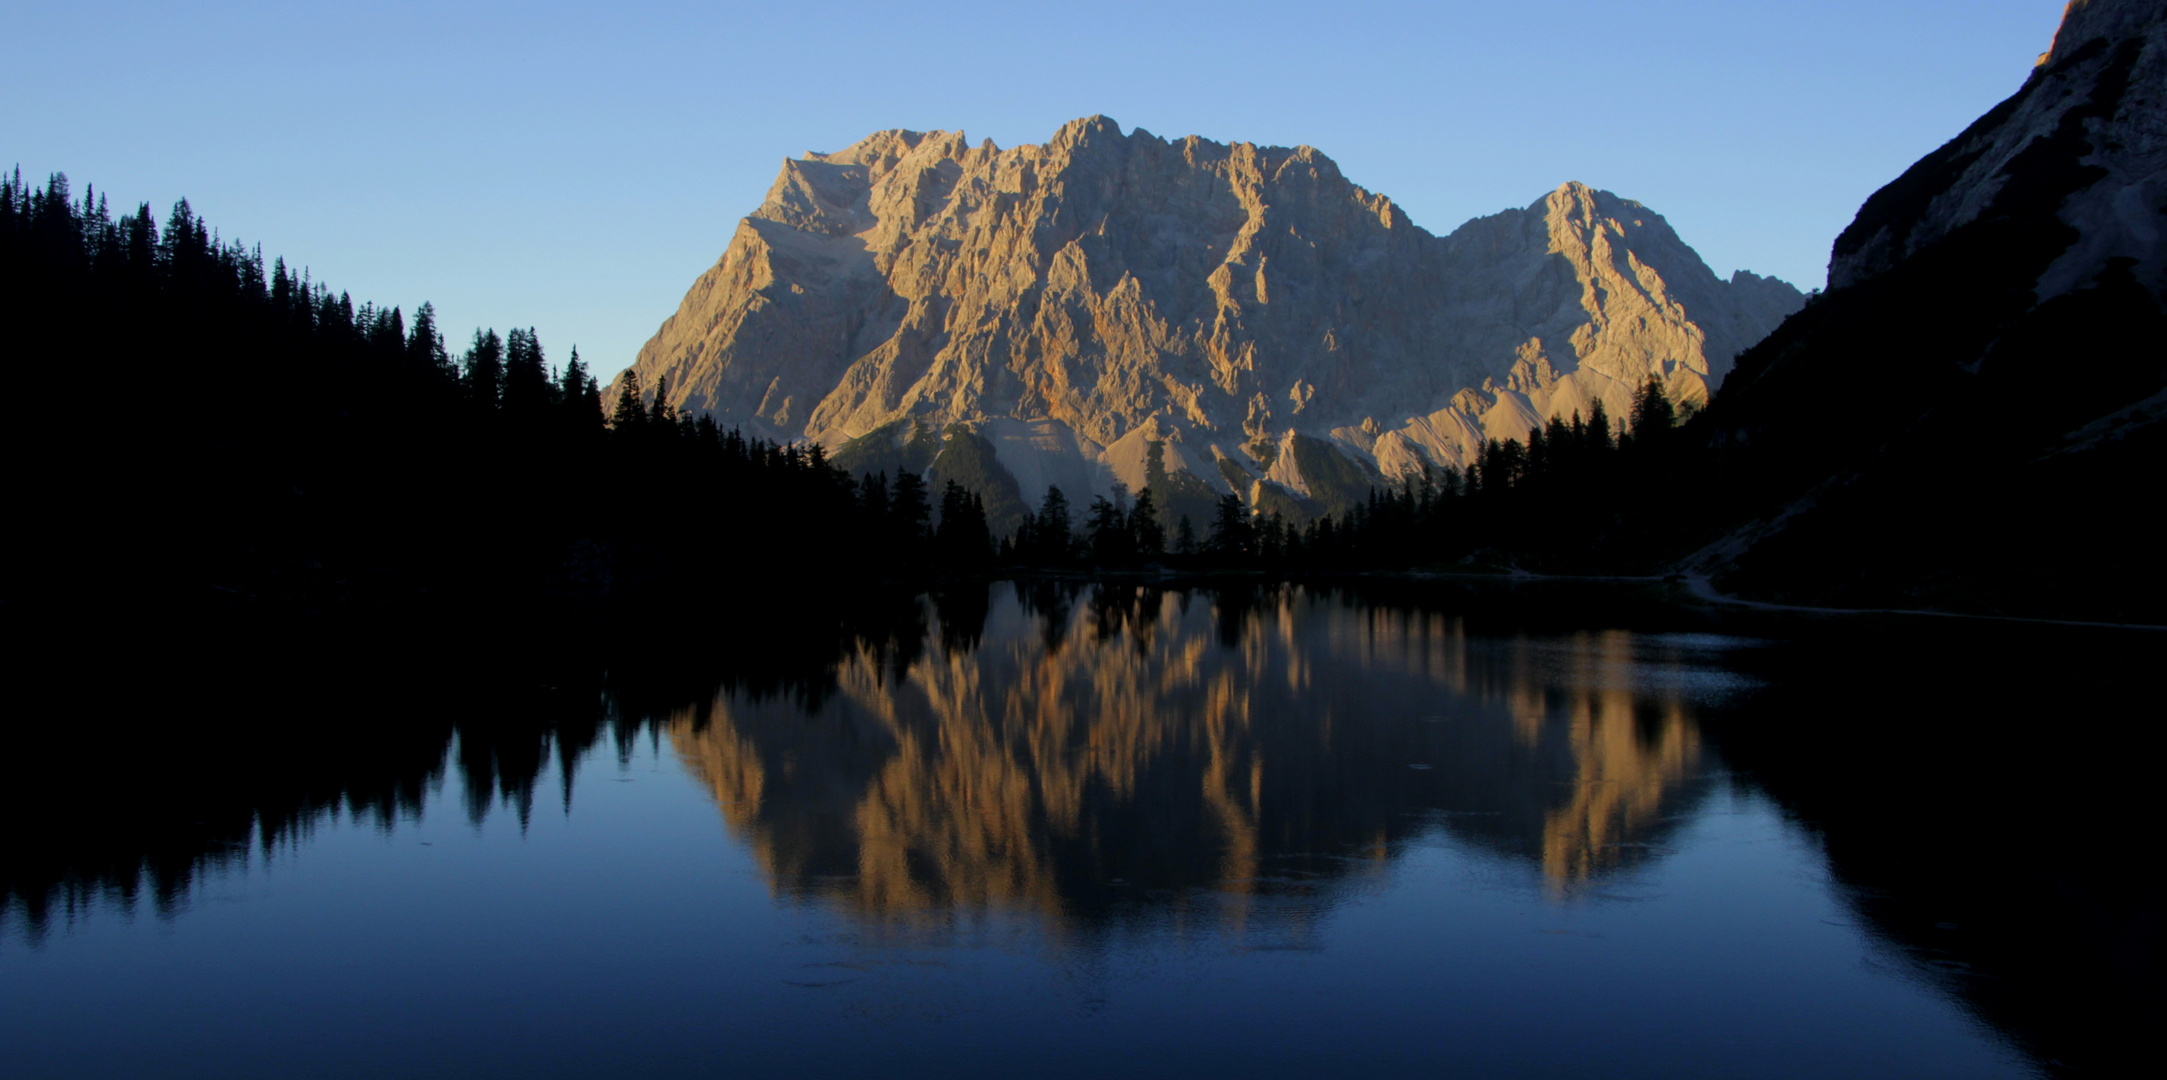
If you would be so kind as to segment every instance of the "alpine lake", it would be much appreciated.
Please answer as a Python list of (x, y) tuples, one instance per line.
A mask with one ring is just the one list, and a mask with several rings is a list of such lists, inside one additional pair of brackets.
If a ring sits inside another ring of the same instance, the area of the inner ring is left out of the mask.
[(2147, 1047), (2160, 1013), (2159, 704), (2149, 691), (2162, 634), (1956, 619), (1790, 615), (1718, 610), (1619, 586), (1378, 580), (1340, 584), (1003, 581), (888, 601), (874, 631), (832, 640), (779, 632), (739, 663), (656, 661), (576, 680), (434, 695), (425, 679), (287, 678), (248, 723), (222, 727), (218, 684), (73, 690), (36, 723), (110, 734), (39, 744), (38, 790), (10, 825), (0, 937), (0, 1077), (1144, 1076), (1869, 1077), (2109, 1076)]

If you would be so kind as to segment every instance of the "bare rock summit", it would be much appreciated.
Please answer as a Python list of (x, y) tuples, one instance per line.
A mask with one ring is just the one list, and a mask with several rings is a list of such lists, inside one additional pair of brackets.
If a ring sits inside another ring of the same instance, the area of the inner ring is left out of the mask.
[(1704, 403), (1735, 358), (1803, 304), (1795, 287), (1748, 273), (1719, 280), (1657, 214), (1638, 203), (1570, 182), (1526, 207), (1478, 219), (1441, 238), (1414, 225), (1390, 199), (1353, 184), (1318, 150), (1159, 137), (1097, 116), (1068, 123), (1043, 145), (971, 145), (961, 132), (883, 131), (839, 152), (786, 161), (768, 196), (639, 354), (633, 369), (647, 388), (664, 379), (674, 406), (768, 438), (818, 441), (846, 460), (883, 461), (931, 432), (984, 449), (980, 472), (1029, 497), (1056, 483), (1072, 494), (1144, 484), (1155, 443), (1171, 476), (1186, 472), (1212, 491), (1329, 505), (1356, 483), (1469, 460), (1486, 439), (1524, 436), (1532, 423), (1603, 404), (1619, 417), (1635, 387), (1654, 374), (1681, 403)]

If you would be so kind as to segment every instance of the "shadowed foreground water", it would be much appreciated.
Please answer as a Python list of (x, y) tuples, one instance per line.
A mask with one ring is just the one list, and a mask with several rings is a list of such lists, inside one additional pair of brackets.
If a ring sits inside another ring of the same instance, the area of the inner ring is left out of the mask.
[[(244, 814), (241, 833), (138, 872), (57, 860), (40, 886), (20, 872), (0, 938), (0, 1035), (6, 1076), (985, 1075), (2010, 1076), (2062, 1071), (2102, 1038), (2040, 1004), (2038, 958), (2064, 946), (1978, 935), (2043, 913), (1949, 915), (1978, 884), (1957, 867), (1921, 883), (1866, 834), (1918, 829), (1917, 801), (1848, 801), (1850, 757), (1903, 762), (1910, 751), (1860, 738), (1875, 699), (1907, 700), (1882, 661), (1917, 631), (1805, 633), (1696, 618), (1514, 617), (1510, 598), (1473, 605), (1286, 589), (1203, 591), (1005, 584), (898, 604), (886, 632), (849, 638), (806, 679), (716, 678), (693, 692), (558, 694), (527, 713), (483, 705), (441, 727), (409, 722), (413, 751), (316, 796)], [(2064, 876), (2106, 924), (2103, 969), (2123, 950), (2139, 964), (2121, 998), (2154, 986), (2156, 906), (2131, 909), (2079, 873)]]

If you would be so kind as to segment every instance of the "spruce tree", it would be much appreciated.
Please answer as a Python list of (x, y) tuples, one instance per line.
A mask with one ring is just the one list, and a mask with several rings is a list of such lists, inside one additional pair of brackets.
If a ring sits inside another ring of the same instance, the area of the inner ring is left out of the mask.
[[(294, 304), (295, 281), (288, 275), (284, 260), (281, 256), (275, 261), (271, 287), (271, 303), (274, 312), (280, 315), (288, 315)], [(430, 311), (429, 305), (424, 304), (423, 311), (417, 313), (417, 320), (421, 319), (424, 312)], [(148, 265), (144, 263), (135, 265)]]
[(924, 482), (915, 472), (900, 471), (894, 481), (890, 511), (890, 531), (895, 554), (907, 561), (915, 562), (921, 557), (930, 531), (930, 507)]
[(667, 400), (669, 387), (667, 374), (658, 376), (647, 417), (651, 430), (675, 430), (677, 413)]
[(627, 369), (623, 374), (620, 384), (620, 389), (611, 418), (611, 427), (620, 432), (633, 432), (643, 430), (648, 416), (642, 407), (640, 383), (636, 370)]
[(1610, 421), (1603, 401), (1598, 397), (1591, 404), (1591, 412), (1588, 420), (1584, 445), (1590, 450), (1597, 453), (1608, 451), (1615, 448)]
[(1137, 493), (1135, 505), (1129, 516), (1129, 524), (1133, 548), (1137, 556), (1146, 561), (1158, 559), (1164, 554), (1166, 542), (1165, 531), (1158, 518), (1158, 510), (1152, 488), (1147, 486)]
[(935, 543), (938, 561), (949, 568), (968, 570), (981, 568), (992, 555), (992, 546), (982, 500), (950, 479), (944, 486)]
[(501, 401), (504, 370), (504, 344), (493, 329), (485, 331), (477, 329), (472, 344), (463, 359), (463, 381), (469, 401), (479, 408), (492, 410), (498, 407)]
[(599, 398), (599, 387), (580, 358), (575, 345), (566, 367), (562, 373), (553, 396), (562, 417), (564, 430), (580, 438), (600, 429), (605, 421)]
[(1265, 516), (1255, 531), (1255, 549), (1259, 560), (1267, 564), (1277, 564), (1286, 554), (1288, 530), (1283, 516), (1276, 510)]
[[(125, 222), (125, 250), (128, 265), (132, 274), (146, 277), (154, 270), (158, 240), (155, 221), (147, 203), (141, 203), (136, 214)], [(280, 258), (277, 265), (284, 267), (284, 260)], [(291, 281), (289, 276), (289, 301)]]
[(579, 359), (575, 345), (565, 376), (564, 404), (571, 412), (575, 429), (586, 431), (599, 430), (605, 419), (601, 402), (601, 389), (598, 380)]
[(1636, 395), (1631, 420), (1632, 435), (1635, 442), (1645, 444), (1658, 440), (1676, 425), (1676, 411), (1661, 383), (1655, 376), (1650, 375)]
[(1093, 560), (1103, 565), (1121, 565), (1129, 560), (1133, 543), (1126, 516), (1118, 504), (1103, 497), (1094, 497), (1087, 518), (1087, 541)]
[(965, 539), (971, 543), (972, 565), (982, 567), (988, 563), (995, 551), (989, 517), (983, 497), (975, 492), (967, 492), (969, 503), (969, 531)]
[(1049, 486), (1033, 528), (1034, 555), (1043, 561), (1061, 562), (1069, 559), (1074, 540), (1068, 498), (1057, 486)]
[(1207, 545), (1209, 552), (1220, 559), (1231, 562), (1238, 561), (1252, 551), (1253, 536), (1247, 512), (1239, 496), (1228, 494), (1218, 499)]
[(514, 328), (507, 336), (504, 381), (502, 395), (503, 407), (508, 412), (522, 415), (540, 413), (549, 403), (551, 388), (541, 344), (532, 328), (522, 329)]
[[(557, 402), (576, 420), (583, 419), (582, 411), (585, 407), (590, 376), (574, 345), (566, 366), (559, 378), (556, 394)], [(600, 409), (593, 409), (594, 418), (600, 419)]]
[(877, 541), (884, 540), (890, 518), (890, 502), (885, 472), (865, 475), (862, 479), (858, 491), (858, 503), (861, 516), (867, 527), (867, 534)]
[(1551, 447), (1542, 425), (1535, 425), (1530, 427), (1526, 444), (1526, 479), (1539, 483), (1547, 476), (1551, 463)]
[(935, 548), (938, 559), (945, 564), (952, 561), (950, 550), (962, 518), (967, 512), (967, 494), (953, 479), (944, 483), (938, 510), (938, 520), (935, 527)]
[(1550, 465), (1570, 468), (1570, 463), (1577, 457), (1577, 443), (1573, 428), (1562, 416), (1552, 416), (1544, 430), (1548, 445)]

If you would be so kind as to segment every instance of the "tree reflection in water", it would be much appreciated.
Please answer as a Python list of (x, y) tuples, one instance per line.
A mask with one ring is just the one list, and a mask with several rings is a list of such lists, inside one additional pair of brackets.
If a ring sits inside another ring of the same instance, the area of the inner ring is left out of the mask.
[(1632, 589), (1379, 581), (1335, 587), (1036, 583), (949, 587), (926, 595), (817, 596), (789, 581), (728, 611), (621, 626), (441, 627), (321, 626), (250, 639), (204, 633), (195, 652), (161, 638), (162, 664), (85, 656), (78, 671), (22, 664), (10, 748), (0, 769), (0, 932), (37, 942), (53, 926), (105, 905), (175, 916), (201, 879), (305, 845), (311, 831), (340, 821), (389, 830), (453, 788), (467, 819), (573, 810), (579, 769), (664, 736), (781, 899), (838, 910), (878, 935), (937, 936), (987, 915), (1015, 913), (1061, 942), (1147, 925), (1305, 948), (1332, 904), (1376, 883), (1396, 855), (1432, 838), (1486, 853), (1565, 905), (1603, 893), (1605, 880), (1662, 855), (1700, 797), (1723, 786), (1771, 797), (1817, 844), (1838, 895), (1863, 926), (1928, 981), (2026, 1048), (2043, 1071), (2075, 1073), (2138, 1053), (2161, 1003), (2161, 899), (2150, 850), (2159, 737), (2148, 682), (2157, 635), (1939, 620), (1805, 619), (1654, 604)]

